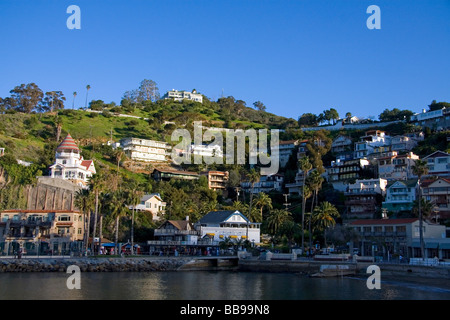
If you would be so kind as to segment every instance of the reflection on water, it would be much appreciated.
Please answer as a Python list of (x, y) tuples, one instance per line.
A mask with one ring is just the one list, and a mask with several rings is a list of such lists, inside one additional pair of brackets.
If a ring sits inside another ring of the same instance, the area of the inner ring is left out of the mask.
[(450, 290), (431, 286), (398, 282), (382, 281), (381, 290), (369, 290), (366, 286), (366, 278), (310, 278), (294, 274), (280, 273), (257, 273), (218, 271), (220, 272), (191, 271), (187, 272), (105, 273), (81, 273), (81, 290), (69, 290), (65, 283), (70, 274), (60, 273), (6, 273), (0, 274), (0, 300), (34, 299), (49, 300), (57, 299), (68, 300), (72, 299), (87, 300), (92, 299), (109, 300), (113, 299), (152, 300), (308, 300), (357, 300), (364, 299), (371, 300), (388, 299), (426, 300), (450, 299)]

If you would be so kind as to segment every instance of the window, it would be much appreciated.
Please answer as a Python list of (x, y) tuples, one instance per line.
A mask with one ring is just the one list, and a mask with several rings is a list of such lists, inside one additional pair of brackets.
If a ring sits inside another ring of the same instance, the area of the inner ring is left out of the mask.
[(66, 215), (62, 215), (58, 217), (58, 221), (71, 221), (70, 216)]
[(5, 214), (2, 219), (2, 222), (6, 222), (9, 218), (9, 215)]
[(80, 235), (82, 234), (82, 228), (78, 228), (77, 234)]
[(447, 158), (441, 158), (437, 159), (438, 161), (437, 162), (441, 164), (443, 163), (447, 163)]

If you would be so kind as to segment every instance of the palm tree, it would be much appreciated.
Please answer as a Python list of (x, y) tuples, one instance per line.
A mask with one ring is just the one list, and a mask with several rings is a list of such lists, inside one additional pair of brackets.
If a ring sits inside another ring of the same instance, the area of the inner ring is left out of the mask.
[[(422, 197), (422, 193), (421, 180), (422, 176), (428, 174), (428, 169), (427, 162), (423, 161), (424, 160), (417, 159), (416, 161), (415, 159), (415, 164), (412, 168), (413, 172), (418, 178), (418, 187), (419, 185), (418, 194), (418, 199), (420, 200)], [(426, 258), (425, 257), (425, 250), (423, 234), (423, 212), (421, 206), (421, 201), (419, 201), (418, 202), (419, 225), (420, 242), (422, 259)]]
[(87, 85), (86, 88), (87, 91), (86, 92), (85, 108), (85, 109), (87, 108), (88, 94), (89, 91), (91, 87), (90, 85)]
[(251, 185), (250, 196), (249, 208), (248, 215), (247, 227), (246, 236), (247, 238), (245, 239), (248, 239), (248, 232), (250, 217), (252, 213), (252, 207), (254, 186), (256, 182), (258, 182), (260, 178), (260, 173), (253, 168), (252, 168), (248, 174), (247, 177)]
[(90, 220), (90, 214), (93, 206), (93, 202), (92, 193), (87, 189), (82, 189), (78, 191), (77, 191), (75, 195), (75, 199), (74, 203), (77, 208), (82, 212), (84, 216), (85, 232), (84, 238), (85, 244), (85, 250), (87, 253), (88, 247), (89, 238)]
[(286, 237), (286, 239), (288, 242), (288, 247), (291, 248), (291, 246), (294, 241), (294, 240), (298, 234), (302, 232), (301, 228), (298, 224), (291, 220), (286, 220), (281, 226), (280, 230), (282, 234)]
[(305, 156), (300, 159), (299, 158), (298, 164), (300, 169), (303, 173), (302, 197), (302, 217), (301, 221), (302, 233), (302, 252), (304, 252), (304, 221), (305, 211), (306, 199), (305, 195), (306, 179), (308, 172), (312, 169), (312, 165), (309, 160), (308, 157)]
[(267, 224), (268, 230), (270, 234), (275, 235), (279, 233), (280, 229), (284, 222), (292, 219), (291, 213), (286, 210), (280, 209), (273, 209), (275, 210), (271, 210), (269, 215), (267, 219)]
[(99, 197), (100, 194), (103, 190), (105, 186), (104, 176), (100, 173), (95, 174), (89, 178), (88, 184), (89, 188), (91, 191), (95, 196), (95, 205), (94, 220), (94, 224), (93, 235), (92, 237), (94, 242), (95, 235), (96, 237), (97, 219), (98, 219)]
[(327, 246), (326, 237), (326, 230), (330, 227), (334, 226), (336, 223), (335, 218), (340, 216), (338, 211), (335, 206), (327, 201), (323, 201), (319, 206), (315, 208), (312, 219), (316, 225), (317, 229), (324, 232), (324, 239), (325, 247)]
[(265, 193), (264, 192), (260, 192), (255, 200), (255, 206), (258, 206), (260, 209), (260, 216), (262, 220), (263, 214), (263, 210), (266, 206), (268, 209), (272, 209), (272, 201), (270, 197)]
[(136, 205), (140, 203), (140, 199), (141, 199), (144, 193), (141, 189), (138, 183), (132, 180), (133, 181), (128, 181), (128, 183), (127, 190), (128, 188), (127, 196), (128, 204), (132, 206), (132, 215), (131, 234), (130, 236), (131, 240), (131, 254), (133, 254), (134, 248), (134, 229), (135, 211)]
[(116, 253), (119, 253), (118, 242), (119, 222), (122, 217), (126, 216), (128, 209), (125, 204), (127, 199), (125, 192), (118, 190), (111, 194), (109, 205), (110, 213), (112, 218), (115, 219), (115, 239)]
[(73, 92), (73, 100), (72, 109), (74, 109), (74, 105), (75, 97), (77, 96), (77, 92), (75, 92), (77, 91)]
[[(310, 212), (313, 212), (314, 208), (314, 203), (315, 201), (317, 206), (318, 198), (318, 193), (321, 187), (324, 180), (322, 176), (319, 171), (315, 170), (311, 172), (311, 173), (308, 177), (308, 183), (309, 187), (313, 190), (313, 198), (311, 204), (311, 208)], [(309, 235), (309, 245), (311, 248), (312, 244), (312, 229), (311, 219), (309, 219), (308, 227)]]

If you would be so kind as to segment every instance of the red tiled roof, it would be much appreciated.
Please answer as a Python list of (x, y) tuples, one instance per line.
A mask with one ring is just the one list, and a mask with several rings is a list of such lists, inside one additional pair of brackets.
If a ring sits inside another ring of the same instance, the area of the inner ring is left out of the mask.
[(63, 150), (74, 150), (79, 151), (79, 149), (73, 138), (72, 138), (70, 134), (69, 133), (66, 137), (57, 148), (58, 153), (59, 152)]
[(376, 225), (395, 224), (407, 224), (412, 223), (418, 220), (418, 218), (403, 218), (401, 219), (363, 219), (354, 221), (349, 224), (354, 225)]
[(89, 168), (93, 161), (94, 160), (83, 160), (81, 163), (81, 165), (87, 168)]

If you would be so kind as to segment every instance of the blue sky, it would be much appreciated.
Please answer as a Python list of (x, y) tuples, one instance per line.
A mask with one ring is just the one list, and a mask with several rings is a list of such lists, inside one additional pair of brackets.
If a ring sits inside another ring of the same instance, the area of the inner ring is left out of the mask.
[[(0, 5), (0, 97), (9, 96), (9, 91), (21, 83), (35, 82), (44, 91), (61, 90), (67, 98), (66, 108), (72, 106), (72, 92), (77, 91), (77, 106), (84, 106), (86, 84), (90, 84), (89, 98), (119, 103), (124, 92), (138, 87), (141, 80), (150, 79), (156, 81), (162, 94), (169, 89), (190, 90), (194, 88), (213, 100), (217, 100), (222, 94), (246, 101), (248, 106), (260, 99), (267, 107), (267, 111), (296, 119), (306, 111), (317, 114), (333, 106), (343, 117), (347, 111), (359, 117), (377, 116), (385, 109), (400, 108), (418, 112), (433, 100), (450, 102), (450, 0), (415, 1), (347, 0), (322, 1), (284, 0), (66, 0), (1, 0)], [(81, 8), (81, 30), (68, 30), (66, 8), (73, 3)], [(378, 5), (381, 11), (381, 30), (369, 30), (366, 25), (368, 5)]]

